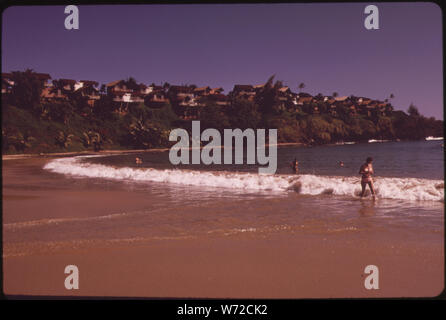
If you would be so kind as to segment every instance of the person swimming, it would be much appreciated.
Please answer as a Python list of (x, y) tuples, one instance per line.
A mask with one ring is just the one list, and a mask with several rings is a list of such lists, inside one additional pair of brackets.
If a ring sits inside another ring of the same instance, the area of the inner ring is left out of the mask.
[(295, 158), (293, 162), (291, 162), (291, 167), (294, 173), (297, 174), (298, 172), (298, 163), (299, 163), (296, 158)]
[(371, 156), (366, 159), (366, 163), (365, 163), (360, 167), (359, 174), (361, 174), (361, 183), (362, 191), (360, 197), (363, 197), (365, 194), (366, 186), (368, 185), (371, 191), (373, 198), (375, 198), (375, 192), (373, 184), (372, 174), (374, 174), (372, 163), (373, 160)]

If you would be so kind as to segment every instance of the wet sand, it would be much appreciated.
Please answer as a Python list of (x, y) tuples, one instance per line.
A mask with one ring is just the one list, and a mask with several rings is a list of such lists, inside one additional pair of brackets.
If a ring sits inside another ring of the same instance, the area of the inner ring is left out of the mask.
[[(392, 239), (364, 238), (360, 240), (350, 238), (348, 234), (307, 234), (298, 232), (269, 234), (265, 236), (247, 233), (228, 236), (214, 236), (121, 242), (114, 244), (98, 241), (89, 245), (45, 251), (28, 252), (23, 255), (10, 254), (11, 239), (9, 234), (4, 232), (3, 265), (4, 293), (8, 295), (24, 295), (154, 297), (266, 298), (395, 297), (431, 297), (442, 293), (444, 281), (444, 253), (443, 243), (436, 241), (416, 241), (397, 238)], [(63, 188), (56, 188), (63, 176), (40, 176), (42, 166), (49, 159), (41, 158), (25, 159), (3, 161), (3, 223), (8, 224), (40, 219), (100, 216), (109, 212), (148, 206), (151, 202), (143, 194), (123, 192), (118, 189), (97, 189), (83, 190), (82, 186), (68, 185)], [(80, 290), (65, 290), (64, 285), (64, 267), (70, 263), (79, 267)], [(370, 264), (378, 266), (380, 273), (378, 290), (366, 290), (364, 286), (364, 267)]]
[[(330, 240), (322, 243), (316, 239), (294, 237), (270, 237), (266, 239), (248, 239), (244, 238), (170, 241), (166, 240), (138, 246), (125, 246), (114, 248), (100, 248), (63, 253), (4, 258), (4, 286), (6, 294), (57, 295), (155, 297), (270, 298), (390, 297), (426, 297), (439, 295), (443, 288), (443, 268), (436, 258), (443, 253), (441, 248), (405, 247), (394, 249), (377, 245), (350, 243)], [(377, 265), (380, 271), (379, 290), (365, 290), (364, 285), (364, 268), (369, 262)], [(79, 269), (79, 290), (69, 291), (64, 288), (64, 267), (74, 263)]]

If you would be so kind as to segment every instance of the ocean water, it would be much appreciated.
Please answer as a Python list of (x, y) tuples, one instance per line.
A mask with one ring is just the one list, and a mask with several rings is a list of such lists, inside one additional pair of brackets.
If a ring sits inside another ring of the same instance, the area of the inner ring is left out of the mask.
[[(217, 197), (221, 194), (233, 193), (235, 198), (241, 194), (256, 193), (283, 194), (289, 192), (305, 195), (330, 195), (353, 199), (358, 198), (360, 187), (359, 167), (365, 162), (365, 158), (371, 155), (374, 159), (374, 181), (378, 197), (382, 199), (391, 199), (413, 201), (444, 202), (444, 152), (441, 146), (442, 141), (423, 141), (419, 142), (397, 142), (309, 147), (278, 147), (278, 164), (276, 174), (272, 175), (258, 174), (258, 165), (234, 164), (213, 165), (196, 164), (182, 165), (172, 165), (169, 160), (169, 151), (161, 152), (107, 156), (85, 156), (55, 160), (45, 166), (47, 170), (71, 176), (107, 179), (124, 182), (169, 184), (173, 187), (190, 186), (189, 192), (209, 193), (209, 197)], [(299, 160), (299, 174), (294, 174), (289, 164), (295, 159)], [(135, 164), (135, 157), (141, 157), (143, 164)], [(344, 165), (340, 165), (341, 160)]]
[[(39, 243), (52, 250), (58, 246), (83, 246), (97, 242), (110, 244), (169, 239), (246, 236), (263, 237), (276, 233), (305, 234), (323, 239), (332, 236), (339, 236), (350, 241), (357, 239), (372, 239), (386, 242), (405, 241), (443, 242), (444, 236), (444, 156), (443, 141), (419, 141), (309, 147), (286, 146), (278, 148), (278, 169), (275, 175), (261, 175), (255, 165), (188, 165), (174, 166), (169, 163), (168, 152), (150, 152), (104, 156), (84, 156), (52, 159), (35, 174), (46, 179), (45, 186), (41, 182), (33, 188), (53, 190), (82, 190), (78, 197), (85, 197), (85, 207), (79, 207), (79, 215), (73, 214), (59, 218), (32, 219), (4, 224), (6, 243), (17, 245), (9, 252), (26, 250), (18, 245), (27, 242), (26, 251), (31, 251)], [(363, 199), (359, 198), (360, 186), (359, 167), (368, 156), (372, 156), (375, 173), (374, 179), (378, 197), (375, 201), (369, 195)], [(109, 202), (111, 198), (91, 199), (98, 189), (109, 193), (120, 206), (105, 213), (88, 209), (91, 203)], [(292, 174), (290, 163), (295, 157), (299, 162), (299, 174)], [(136, 165), (135, 156), (142, 158), (144, 164)], [(343, 160), (344, 166), (338, 164)]]

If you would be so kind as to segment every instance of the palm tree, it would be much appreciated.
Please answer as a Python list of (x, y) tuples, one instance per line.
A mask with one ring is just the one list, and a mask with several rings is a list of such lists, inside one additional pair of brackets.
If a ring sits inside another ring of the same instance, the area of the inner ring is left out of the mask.
[(393, 93), (391, 93), (389, 97), (390, 100), (394, 99), (394, 97), (395, 97)]
[(65, 89), (64, 88), (64, 84), (59, 80), (53, 80), (52, 83), (53, 85), (50, 91), (52, 93), (56, 95), (59, 95), (59, 92), (61, 95), (64, 94)]
[(39, 115), (42, 113), (41, 101), (41, 97), (44, 86), (44, 81), (42, 81), (32, 69), (27, 69), (23, 72), (17, 71), (12, 72), (12, 80), (14, 84), (11, 89), (11, 102), (16, 106), (20, 108), (27, 109)]
[(36, 140), (35, 138), (27, 134), (23, 134), (20, 132), (18, 132), (14, 135), (12, 135), (8, 136), (8, 139), (7, 144), (9, 145), (13, 145), (17, 151), (23, 151), (26, 149), (31, 147), (33, 142), (37, 141)]
[(73, 134), (67, 134), (62, 131), (59, 131), (58, 134), (55, 139), (56, 139), (56, 144), (66, 149), (71, 143), (74, 136)]
[(104, 141), (99, 133), (91, 130), (87, 131), (89, 132), (83, 132), (83, 136), (82, 139), (83, 145), (87, 148), (91, 146), (93, 146), (94, 151), (99, 151)]
[(102, 84), (100, 88), (100, 92), (101, 94), (105, 94), (106, 92), (106, 85), (104, 84)]
[(128, 79), (124, 81), (124, 83), (128, 89), (135, 90), (136, 90), (138, 89), (138, 85), (136, 81), (133, 77), (129, 77)]
[(408, 112), (409, 116), (413, 117), (417, 117), (421, 115), (420, 114), (417, 107), (411, 103), (408, 109)]

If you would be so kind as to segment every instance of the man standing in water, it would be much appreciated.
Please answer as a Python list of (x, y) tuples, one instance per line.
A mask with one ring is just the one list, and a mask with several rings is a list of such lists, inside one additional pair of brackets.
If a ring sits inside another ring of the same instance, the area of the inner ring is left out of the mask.
[(371, 191), (373, 198), (375, 198), (375, 193), (373, 185), (373, 181), (371, 175), (374, 174), (372, 163), (373, 159), (369, 156), (366, 160), (366, 164), (365, 162), (360, 168), (359, 173), (360, 174), (362, 175), (361, 182), (362, 191), (360, 196), (363, 197), (365, 193), (366, 187), (368, 184)]

